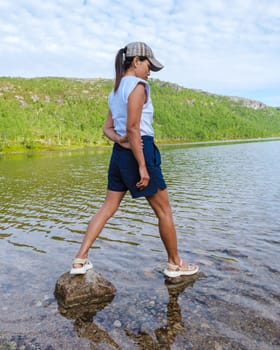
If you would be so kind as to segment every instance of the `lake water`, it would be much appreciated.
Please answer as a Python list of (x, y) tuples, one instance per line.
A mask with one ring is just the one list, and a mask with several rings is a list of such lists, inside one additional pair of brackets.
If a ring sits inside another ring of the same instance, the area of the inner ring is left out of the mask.
[(84, 350), (89, 349), (197, 349), (201, 350), (250, 349), (280, 349), (280, 141), (271, 141), (196, 147), (176, 146), (161, 146), (163, 169), (167, 183), (177, 229), (180, 252), (184, 259), (198, 263), (202, 272), (195, 281), (185, 280), (178, 284), (167, 284), (161, 271), (166, 259), (166, 254), (158, 234), (156, 219), (144, 199), (133, 200), (127, 195), (116, 215), (108, 223), (89, 254), (95, 269), (116, 286), (117, 292), (112, 302), (98, 312), (78, 320), (61, 314), (53, 294), (56, 281), (70, 267), (71, 261), (78, 248), (90, 217), (102, 203), (106, 187), (106, 174), (110, 153), (109, 149), (90, 151), (58, 152), (27, 155), (8, 155), (0, 157), (0, 249), (1, 253), (0, 274), (0, 349)]

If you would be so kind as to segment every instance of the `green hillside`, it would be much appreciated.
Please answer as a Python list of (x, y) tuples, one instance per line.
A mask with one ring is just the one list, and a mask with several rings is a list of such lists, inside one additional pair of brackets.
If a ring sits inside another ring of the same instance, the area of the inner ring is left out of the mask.
[[(0, 152), (45, 149), (52, 149), (76, 147), (88, 147), (108, 145), (109, 141), (102, 135), (102, 128), (107, 112), (107, 97), (113, 85), (113, 80), (97, 79), (37, 78), (30, 79), (1, 77), (0, 82)], [(154, 126), (157, 142), (187, 142), (274, 137), (280, 137), (280, 112), (277, 108), (268, 107), (255, 101), (220, 96), (184, 88), (176, 85), (156, 80), (150, 80), (153, 103), (155, 108)]]

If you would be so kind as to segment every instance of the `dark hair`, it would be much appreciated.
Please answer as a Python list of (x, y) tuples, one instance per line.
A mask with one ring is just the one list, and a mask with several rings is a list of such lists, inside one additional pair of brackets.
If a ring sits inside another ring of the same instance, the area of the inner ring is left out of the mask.
[[(119, 86), (121, 79), (123, 76), (126, 70), (130, 67), (135, 56), (131, 57), (126, 57), (125, 55), (126, 51), (126, 47), (121, 49), (120, 49), (117, 54), (115, 60), (115, 79), (114, 92), (116, 92)], [(138, 56), (139, 60), (142, 61), (146, 60), (148, 58), (145, 56)]]

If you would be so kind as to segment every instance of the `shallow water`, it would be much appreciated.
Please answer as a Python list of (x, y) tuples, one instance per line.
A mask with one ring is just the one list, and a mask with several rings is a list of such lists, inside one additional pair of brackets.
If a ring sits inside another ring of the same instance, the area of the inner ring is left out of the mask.
[(166, 256), (157, 228), (157, 222), (145, 199), (133, 200), (127, 195), (115, 217), (109, 221), (90, 253), (95, 269), (116, 286), (117, 292), (112, 302), (96, 314), (87, 310), (87, 317), (76, 320), (61, 314), (53, 294), (56, 281), (60, 275), (69, 269), (72, 258), (79, 246), (89, 219), (102, 202), (106, 185), (106, 173), (110, 154), (109, 150), (44, 153), (40, 154), (4, 156), (0, 159), (0, 245), (1, 254), (0, 275), (0, 349), (107, 349), (274, 349), (280, 349), (280, 267), (279, 258), (280, 236), (280, 141), (271, 141), (202, 147), (166, 146), (161, 148), (164, 175), (167, 181), (176, 224), (181, 255), (188, 260), (198, 262), (202, 271), (198, 279), (169, 286), (161, 272)]

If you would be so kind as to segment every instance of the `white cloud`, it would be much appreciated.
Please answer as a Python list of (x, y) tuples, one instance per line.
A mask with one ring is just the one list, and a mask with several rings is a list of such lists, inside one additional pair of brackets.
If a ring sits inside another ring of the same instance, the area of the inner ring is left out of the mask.
[[(109, 0), (51, 0), (42, 2), (35, 0), (19, 0), (15, 2), (0, 2), (0, 58), (1, 62), (0, 75), (25, 76), (43, 76), (114, 77), (114, 57), (118, 49), (130, 41), (142, 40), (151, 45), (156, 55), (165, 65), (165, 69), (153, 76), (189, 87), (194, 87), (209, 91), (243, 96), (251, 91), (270, 91), (274, 91), (280, 80), (279, 60), (280, 48), (280, 5), (278, 0), (245, 0), (202, 0), (198, 1), (170, 0), (144, 0), (140, 2)], [(265, 92), (262, 96), (275, 105), (280, 105), (277, 94), (272, 92), (271, 99)]]

